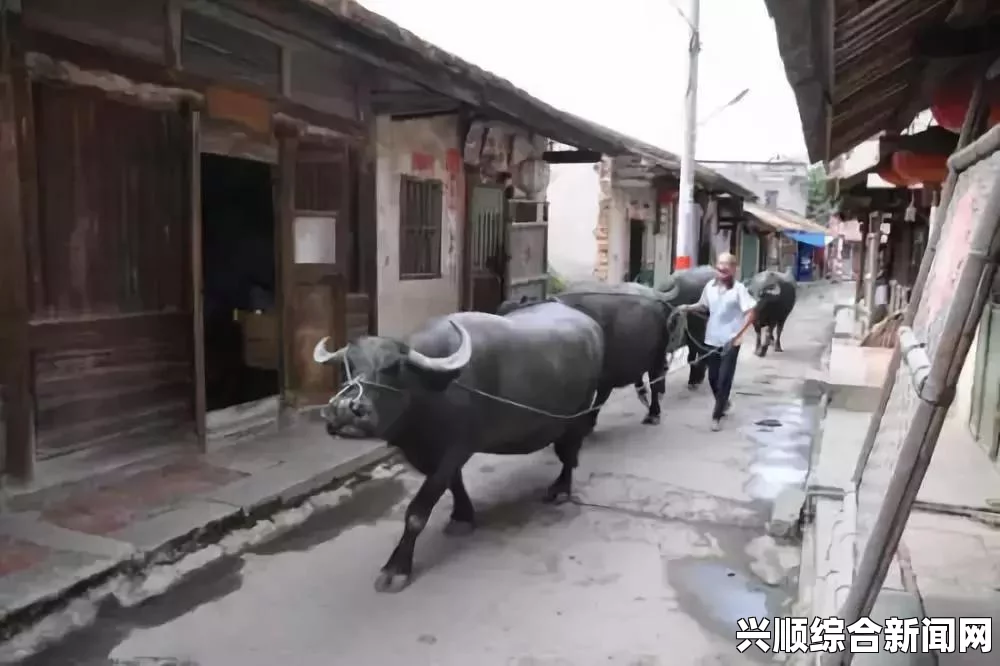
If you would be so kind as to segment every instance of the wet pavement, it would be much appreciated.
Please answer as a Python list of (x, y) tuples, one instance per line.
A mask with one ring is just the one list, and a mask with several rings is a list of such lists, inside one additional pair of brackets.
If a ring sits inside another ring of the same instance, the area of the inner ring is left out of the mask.
[(804, 482), (819, 402), (806, 380), (817, 375), (823, 348), (830, 335), (835, 288), (815, 288), (801, 299), (785, 331), (785, 352), (762, 359), (752, 356), (752, 333), (743, 347), (734, 390), (733, 410), (720, 433), (709, 431), (711, 402), (708, 387), (690, 393), (683, 370), (668, 381), (661, 426), (640, 425), (644, 411), (630, 388), (614, 393), (582, 453), (573, 502), (559, 506), (542, 505), (539, 498), (560, 469), (551, 450), (527, 457), (475, 457), (466, 468), (466, 482), (478, 511), (479, 529), (468, 538), (443, 535), (451, 498), (442, 501), (416, 547), (416, 579), (399, 595), (376, 594), (371, 585), (401, 532), (401, 516), (421, 477), (399, 466), (394, 475), (365, 482), (341, 505), (313, 516), (300, 527), (242, 557), (216, 563), (165, 595), (132, 609), (104, 606), (96, 624), (25, 662), (26, 666), (271, 666), (282, 663), (306, 666), (337, 663), (541, 666), (603, 664), (738, 664), (771, 661), (771, 655), (736, 652), (736, 623), (741, 617), (789, 615), (798, 562), (798, 545), (775, 542), (763, 534), (773, 500), (784, 489)]

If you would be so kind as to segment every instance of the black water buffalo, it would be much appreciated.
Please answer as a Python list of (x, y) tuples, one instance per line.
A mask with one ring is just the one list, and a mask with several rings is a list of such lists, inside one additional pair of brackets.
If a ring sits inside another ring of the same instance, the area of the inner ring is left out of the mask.
[[(716, 277), (716, 269), (711, 266), (698, 266), (692, 268), (680, 270), (666, 277), (657, 287), (657, 291), (661, 292), (672, 306), (695, 304), (700, 298), (705, 286)], [(700, 385), (706, 377), (707, 366), (703, 360), (698, 360), (708, 349), (704, 341), (707, 321), (704, 315), (691, 312), (686, 321), (686, 344), (688, 348), (689, 375), (688, 386), (693, 389)]]
[(410, 582), (415, 542), (444, 491), (450, 489), (454, 502), (448, 533), (467, 533), (474, 525), (474, 509), (462, 480), (462, 468), (474, 453), (527, 454), (553, 444), (563, 469), (546, 494), (547, 502), (569, 498), (580, 446), (589, 429), (589, 409), (599, 384), (605, 342), (599, 325), (587, 316), (561, 303), (547, 302), (519, 309), (504, 316), (469, 311), (434, 320), (402, 342), (382, 337), (364, 337), (332, 354), (326, 347), (327, 337), (317, 343), (313, 358), (320, 363), (343, 361), (349, 383), (323, 411), (331, 434), (350, 424), (396, 446), (412, 466), (427, 477), (406, 510), (404, 533), (374, 584), (378, 591), (400, 591)]
[(790, 275), (774, 271), (763, 271), (753, 277), (748, 286), (750, 293), (758, 300), (757, 315), (754, 325), (756, 336), (755, 354), (764, 358), (773, 338), (775, 351), (782, 352), (781, 337), (785, 322), (793, 309), (796, 301), (796, 283)]
[[(553, 298), (586, 314), (599, 323), (603, 331), (605, 347), (603, 374), (594, 405), (597, 409), (606, 402), (613, 389), (631, 385), (635, 387), (640, 399), (649, 408), (643, 424), (659, 424), (661, 414), (660, 398), (664, 390), (663, 376), (666, 369), (666, 355), (683, 345), (684, 315), (678, 313), (672, 317), (673, 309), (663, 295), (648, 287), (635, 283), (608, 284), (599, 282), (573, 282)], [(507, 301), (500, 306), (497, 313), (501, 315), (532, 301), (524, 297), (518, 301)], [(651, 385), (648, 393), (643, 382), (643, 373), (648, 373)], [(592, 426), (596, 424), (598, 413), (596, 409), (592, 412)]]

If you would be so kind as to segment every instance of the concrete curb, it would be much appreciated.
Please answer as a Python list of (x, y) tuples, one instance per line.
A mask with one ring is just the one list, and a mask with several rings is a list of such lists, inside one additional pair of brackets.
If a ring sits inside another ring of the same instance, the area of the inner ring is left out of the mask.
[[(21, 603), (10, 605), (0, 619), (0, 643), (14, 639), (51, 615), (65, 611), (77, 598), (88, 597), (96, 604), (112, 592), (102, 589), (118, 578), (139, 579), (152, 568), (178, 562), (193, 553), (219, 543), (229, 534), (237, 530), (251, 528), (257, 523), (288, 509), (293, 509), (320, 493), (341, 488), (363, 473), (395, 459), (398, 452), (383, 445), (330, 466), (321, 466), (290, 476), (285, 475), (286, 487), (279, 487), (282, 480), (276, 475), (260, 484), (258, 489), (241, 493), (244, 503), (228, 505), (226, 510), (194, 512), (183, 508), (173, 513), (175, 525), (166, 525), (157, 538), (151, 538), (140, 546), (115, 558), (104, 559), (76, 575), (43, 587)], [(200, 568), (196, 567), (185, 572), (185, 576)]]

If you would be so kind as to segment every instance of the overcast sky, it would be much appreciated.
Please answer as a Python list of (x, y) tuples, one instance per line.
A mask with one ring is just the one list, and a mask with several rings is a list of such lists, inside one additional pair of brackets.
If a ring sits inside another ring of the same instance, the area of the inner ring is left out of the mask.
[[(687, 0), (409, 0), (361, 0), (363, 4), (440, 47), (501, 76), (548, 103), (675, 152), (681, 149), (688, 27), (676, 7), (687, 8)], [(703, 0), (701, 8), (702, 49), (699, 88), (699, 117), (703, 120), (745, 88), (751, 89), (743, 101), (712, 118), (698, 130), (697, 158), (703, 160), (765, 160), (779, 154), (791, 159), (807, 159), (797, 109), (777, 49), (773, 26), (763, 0)]]

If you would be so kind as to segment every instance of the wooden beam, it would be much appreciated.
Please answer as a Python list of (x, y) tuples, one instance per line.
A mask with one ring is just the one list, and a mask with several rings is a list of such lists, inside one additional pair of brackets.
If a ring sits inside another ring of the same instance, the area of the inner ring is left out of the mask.
[(26, 75), (22, 68), (0, 73), (0, 183), (4, 183), (0, 190), (0, 284), (4, 285), (0, 293), (0, 384), (4, 385), (3, 417), (6, 427), (4, 451), (0, 452), (4, 471), (23, 480), (30, 480), (34, 473), (35, 449), (33, 415), (31, 354), (29, 348), (28, 322), (30, 310), (29, 289), (29, 273), (26, 257), (27, 235), (22, 186), (25, 176), (30, 176), (21, 148), (33, 147), (33, 137), (26, 133), (32, 126), (25, 117), (27, 110), (20, 97), (27, 83)]
[(371, 96), (371, 105), (373, 113), (380, 115), (420, 114), (445, 110), (456, 110), (461, 103), (447, 96), (425, 91), (372, 91)]
[(187, 102), (199, 108), (204, 102), (204, 96), (199, 92), (184, 88), (163, 86), (154, 83), (136, 82), (121, 75), (106, 71), (87, 70), (67, 61), (58, 60), (42, 53), (28, 52), (25, 56), (25, 66), (31, 78), (66, 83), (77, 86), (99, 89), (110, 96), (130, 99), (143, 106), (155, 109), (176, 110)]
[(602, 153), (596, 151), (586, 150), (565, 150), (561, 151), (544, 151), (542, 154), (542, 160), (550, 164), (573, 164), (596, 163), (600, 162), (602, 158)]
[(219, 0), (218, 4), (253, 18), (274, 30), (299, 37), (324, 50), (338, 52), (415, 82), (429, 89), (439, 91), (453, 98), (470, 103), (480, 103), (479, 94), (473, 88), (457, 84), (442, 72), (420, 64), (414, 64), (413, 52), (345, 25), (326, 9), (308, 2), (281, 3), (264, 0)]

